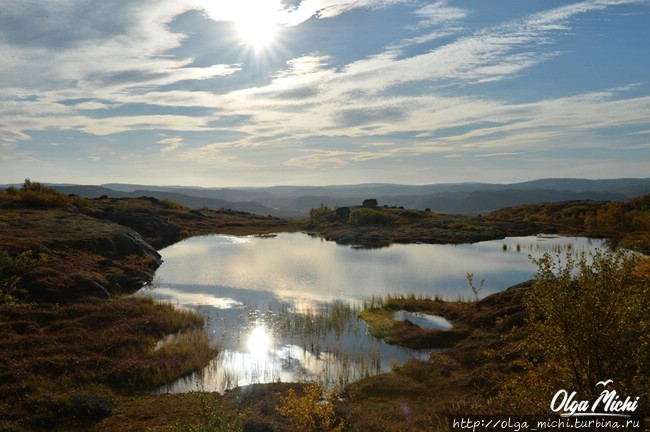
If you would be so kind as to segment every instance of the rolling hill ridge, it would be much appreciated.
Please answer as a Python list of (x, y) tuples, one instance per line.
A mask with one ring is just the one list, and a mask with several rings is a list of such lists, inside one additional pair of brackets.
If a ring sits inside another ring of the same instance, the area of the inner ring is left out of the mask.
[(581, 200), (606, 201), (620, 201), (650, 193), (650, 178), (631, 178), (592, 180), (587, 179), (551, 178), (511, 184), (473, 183), (460, 183), (417, 185), (407, 185), (380, 183), (349, 185), (311, 186), (281, 186), (238, 188), (213, 188), (178, 186), (154, 186), (113, 183), (96, 186), (61, 184), (49, 185), (63, 193), (74, 194), (88, 198), (97, 198), (103, 196), (114, 198), (132, 198), (146, 196), (174, 201), (193, 209), (229, 209), (263, 215), (298, 218), (307, 216), (310, 209), (324, 204), (330, 207), (357, 205), (367, 198), (376, 198), (380, 205), (397, 206), (418, 209), (429, 209), (436, 212), (470, 215), (482, 214), (505, 207), (518, 205)]

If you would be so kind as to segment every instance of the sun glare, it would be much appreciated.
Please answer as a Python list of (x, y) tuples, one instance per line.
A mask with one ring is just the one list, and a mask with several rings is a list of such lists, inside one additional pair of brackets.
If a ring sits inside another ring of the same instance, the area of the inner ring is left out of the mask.
[(242, 43), (256, 50), (260, 50), (273, 44), (281, 27), (283, 8), (281, 1), (277, 0), (243, 0), (216, 2), (207, 0), (205, 8), (206, 12), (214, 19), (220, 21), (229, 21), (234, 23), (237, 36)]
[(272, 44), (277, 33), (278, 29), (277, 23), (266, 17), (255, 14), (240, 19), (236, 24), (239, 36), (243, 42), (257, 49), (259, 49)]

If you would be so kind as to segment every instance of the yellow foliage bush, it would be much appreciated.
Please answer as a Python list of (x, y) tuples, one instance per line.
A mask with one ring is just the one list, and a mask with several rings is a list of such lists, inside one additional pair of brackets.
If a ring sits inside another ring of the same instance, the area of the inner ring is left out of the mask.
[(338, 396), (338, 390), (328, 391), (318, 384), (311, 384), (305, 388), (303, 396), (298, 397), (292, 388), (287, 396), (278, 395), (280, 401), (280, 405), (276, 409), (277, 414), (283, 419), (282, 430), (292, 432), (292, 431), (299, 432), (309, 431), (316, 432), (340, 432), (344, 430), (345, 423), (336, 415), (333, 404), (333, 400)]
[[(534, 261), (540, 269), (525, 302), (530, 315), (523, 329), (524, 338), (516, 338), (517, 331), (512, 335), (514, 340), (505, 351), (525, 372), (508, 380), (503, 386), (495, 404), (512, 412), (543, 413), (549, 410), (549, 403), (554, 393), (563, 388), (594, 400), (601, 390), (596, 383), (612, 380), (620, 394), (645, 395), (650, 387), (650, 273), (648, 260), (626, 251), (610, 252), (598, 250), (587, 259), (584, 255), (576, 260), (569, 256), (562, 260), (558, 256), (555, 260), (548, 254)], [(648, 409), (647, 402), (643, 401), (641, 411)]]
[(356, 208), (351, 211), (349, 218), (349, 224), (358, 226), (363, 225), (382, 225), (391, 224), (395, 221), (392, 215), (383, 211), (369, 208)]
[(64, 194), (59, 192), (43, 183), (30, 181), (30, 179), (26, 179), (20, 190), (16, 193), (17, 198), (22, 202), (29, 205), (40, 207), (66, 207), (71, 205), (73, 201), (71, 198)]

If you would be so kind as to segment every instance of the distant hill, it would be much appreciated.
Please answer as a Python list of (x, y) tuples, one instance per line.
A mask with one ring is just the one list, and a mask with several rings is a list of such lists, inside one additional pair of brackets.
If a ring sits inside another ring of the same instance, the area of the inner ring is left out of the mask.
[(523, 204), (536, 204), (546, 202), (555, 202), (581, 200), (608, 201), (624, 200), (630, 197), (620, 193), (610, 192), (595, 192), (589, 191), (579, 192), (564, 190), (557, 190), (541, 189), (537, 190), (525, 189), (509, 189), (505, 190), (484, 190), (461, 193), (447, 193), (416, 198), (411, 204), (416, 208), (429, 208), (439, 212), (465, 214), (480, 214), (507, 207)]
[(401, 206), (408, 208), (429, 209), (436, 212), (475, 215), (514, 205), (577, 200), (595, 200), (600, 201), (623, 200), (650, 193), (650, 179), (583, 180), (579, 179), (544, 179), (524, 183), (504, 184), (468, 183), (414, 186), (398, 185), (359, 185), (343, 187), (338, 186), (292, 190), (295, 195), (301, 192), (318, 192), (318, 194), (304, 194), (294, 198), (286, 207), (298, 211), (304, 211), (322, 204), (332, 207), (359, 204), (366, 198), (377, 198), (380, 205)]
[(161, 199), (169, 199), (192, 208), (230, 209), (258, 214), (285, 217), (305, 217), (310, 209), (324, 204), (330, 207), (357, 205), (367, 198), (376, 198), (383, 205), (422, 209), (428, 208), (434, 212), (473, 215), (485, 213), (509, 206), (576, 200), (596, 200), (600, 201), (623, 200), (650, 193), (650, 179), (629, 178), (596, 180), (564, 178), (550, 178), (510, 184), (480, 183), (459, 183), (416, 185), (377, 183), (351, 185), (246, 187), (238, 188), (213, 188), (178, 186), (157, 186), (114, 183), (97, 186), (71, 185), (49, 185), (62, 192), (92, 198), (104, 195), (115, 198), (149, 196)]
[(216, 197), (210, 190), (206, 190), (204, 196), (201, 196), (201, 189), (185, 188), (179, 188), (177, 192), (168, 188), (158, 187), (143, 189), (136, 189), (128, 191), (121, 190), (116, 190), (103, 186), (72, 186), (68, 185), (62, 186), (58, 186), (54, 185), (53, 187), (60, 192), (68, 194), (76, 194), (83, 197), (90, 198), (97, 198), (101, 196), (107, 196), (113, 198), (135, 198), (145, 196), (161, 199), (167, 199), (186, 206), (192, 209), (208, 208), (217, 210), (221, 208), (247, 212), (257, 214), (273, 214), (274, 210), (266, 207), (257, 202), (252, 201), (248, 202), (231, 202), (221, 198)]

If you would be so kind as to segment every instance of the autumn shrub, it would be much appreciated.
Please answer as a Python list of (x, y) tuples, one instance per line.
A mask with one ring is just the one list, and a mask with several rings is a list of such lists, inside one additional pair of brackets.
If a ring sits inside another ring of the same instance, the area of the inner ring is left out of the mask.
[(475, 231), (478, 229), (477, 227), (465, 222), (453, 222), (448, 225), (448, 229), (467, 231)]
[(24, 294), (21, 282), (26, 275), (47, 259), (44, 255), (34, 256), (32, 250), (13, 255), (6, 251), (0, 249), (0, 303), (7, 304), (15, 303)]
[(31, 181), (30, 179), (26, 179), (16, 195), (19, 200), (25, 204), (37, 207), (66, 207), (72, 204), (73, 200), (66, 195), (59, 192), (43, 183)]
[(290, 389), (287, 396), (278, 395), (281, 404), (275, 409), (281, 420), (280, 430), (291, 432), (301, 432), (305, 431), (320, 432), (340, 432), (344, 430), (345, 424), (342, 419), (338, 418), (334, 408), (333, 402), (338, 395), (337, 389), (328, 392), (322, 385), (312, 384), (305, 387), (303, 396), (298, 396), (293, 389)]
[(479, 301), (479, 297), (485, 283), (485, 279), (481, 280), (478, 286), (477, 287), (474, 283), (474, 274), (472, 273), (467, 273), (466, 276), (468, 283), (468, 284), (474, 295), (474, 301), (477, 302)]
[(331, 209), (323, 204), (319, 205), (321, 206), (315, 208), (311, 208), (309, 213), (311, 221), (312, 220), (316, 220), (328, 215), (332, 213), (332, 209)]
[(394, 220), (393, 216), (383, 211), (370, 208), (355, 208), (350, 213), (348, 224), (359, 226), (366, 225), (383, 225), (392, 224)]
[(10, 196), (17, 196), (19, 192), (20, 191), (13, 186), (10, 186), (5, 189), (5, 193)]
[(219, 394), (202, 392), (196, 393), (200, 408), (199, 416), (194, 416), (190, 422), (184, 423), (176, 422), (171, 429), (172, 432), (239, 432), (244, 430), (244, 420), (246, 413), (240, 412), (231, 413)]
[(535, 261), (539, 271), (525, 302), (530, 315), (523, 328), (515, 332), (525, 336), (513, 339), (505, 354), (515, 359), (515, 365), (524, 369), (524, 373), (510, 378), (503, 386), (497, 405), (521, 412), (533, 413), (548, 410), (551, 399), (558, 390), (576, 391), (583, 398), (595, 399), (602, 389), (596, 383), (611, 380), (618, 393), (639, 396), (647, 395), (650, 384), (650, 275), (646, 261), (640, 259), (638, 255), (623, 251), (611, 252), (596, 250), (589, 259), (584, 255), (576, 259), (568, 254), (563, 260), (547, 254)]
[(176, 202), (169, 199), (160, 199), (160, 204), (164, 207), (168, 209), (175, 210), (180, 210), (184, 211), (188, 210), (188, 207)]

